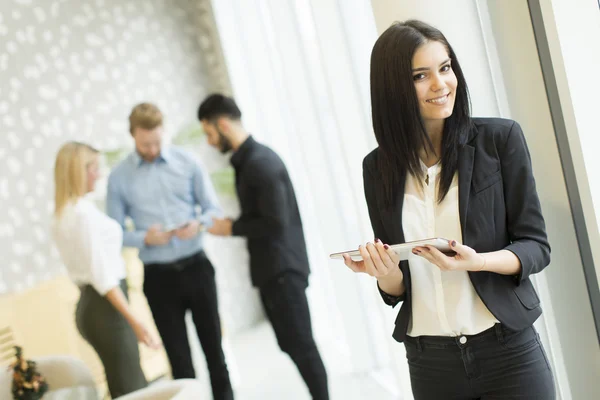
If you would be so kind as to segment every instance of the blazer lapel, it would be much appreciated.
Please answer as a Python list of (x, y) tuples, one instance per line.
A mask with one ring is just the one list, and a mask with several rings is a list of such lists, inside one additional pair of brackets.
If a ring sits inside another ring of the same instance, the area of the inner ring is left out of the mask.
[(392, 207), (386, 208), (382, 206), (383, 202), (381, 202), (380, 207), (384, 226), (392, 244), (397, 244), (404, 243), (405, 241), (404, 233), (402, 227), (402, 215), (405, 183), (406, 177), (406, 173), (402, 171), (400, 178), (397, 196), (395, 203)]
[(465, 237), (466, 232), (465, 231), (466, 226), (468, 205), (470, 194), (471, 183), (473, 171), (474, 155), (474, 147), (470, 145), (466, 144), (459, 150), (458, 171), (459, 197), (459, 213), (463, 243), (467, 240)]

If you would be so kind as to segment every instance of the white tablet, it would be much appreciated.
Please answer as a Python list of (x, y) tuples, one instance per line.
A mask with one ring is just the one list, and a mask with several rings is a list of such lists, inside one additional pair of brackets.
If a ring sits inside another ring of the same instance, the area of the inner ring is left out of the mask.
[[(448, 240), (443, 238), (430, 238), (421, 240), (408, 242), (401, 244), (390, 245), (390, 248), (398, 254), (401, 260), (406, 260), (412, 252), (412, 249), (419, 246), (429, 245), (436, 248), (447, 255), (453, 256), (455, 253), (450, 247)], [(343, 260), (343, 254), (347, 254), (355, 261), (361, 261), (362, 257), (358, 250), (352, 250), (350, 251), (342, 252), (330, 254), (330, 258)]]

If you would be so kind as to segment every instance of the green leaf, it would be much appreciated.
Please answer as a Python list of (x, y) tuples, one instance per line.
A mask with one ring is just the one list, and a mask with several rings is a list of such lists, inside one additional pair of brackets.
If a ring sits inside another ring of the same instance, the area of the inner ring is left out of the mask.
[(115, 149), (101, 152), (103, 157), (106, 163), (107, 167), (111, 169), (116, 166), (119, 162), (125, 158), (130, 150), (126, 148), (119, 148)]
[(173, 144), (182, 146), (186, 146), (194, 144), (198, 144), (205, 140), (205, 134), (200, 123), (196, 121), (185, 126), (177, 133), (173, 139)]
[(216, 190), (219, 195), (224, 196), (236, 196), (235, 187), (235, 172), (232, 167), (228, 167), (211, 173), (211, 179)]

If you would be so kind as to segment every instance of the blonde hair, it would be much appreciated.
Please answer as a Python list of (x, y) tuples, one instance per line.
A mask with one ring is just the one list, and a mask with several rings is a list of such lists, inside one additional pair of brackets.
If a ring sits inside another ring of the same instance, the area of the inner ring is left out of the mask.
[(133, 108), (129, 117), (130, 133), (133, 134), (135, 128), (139, 128), (151, 130), (163, 125), (163, 114), (157, 106), (151, 103), (140, 103)]
[(68, 203), (76, 200), (87, 193), (87, 168), (90, 163), (94, 161), (94, 157), (99, 153), (95, 148), (83, 143), (71, 141), (64, 144), (57, 153), (54, 170), (55, 188), (55, 208), (54, 215), (59, 216), (63, 209)]

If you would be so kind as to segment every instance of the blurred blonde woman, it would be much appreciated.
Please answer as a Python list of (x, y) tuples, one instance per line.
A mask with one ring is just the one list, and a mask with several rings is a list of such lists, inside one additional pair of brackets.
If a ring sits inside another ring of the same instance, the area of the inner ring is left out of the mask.
[(85, 195), (93, 191), (99, 175), (99, 158), (97, 150), (86, 144), (75, 142), (68, 142), (62, 146), (57, 155), (55, 166), (55, 206), (53, 226), (53, 235), (61, 257), (70, 277), (80, 288), (81, 294), (76, 311), (76, 325), (81, 335), (94, 348), (103, 364), (110, 393), (113, 399), (148, 385), (140, 365), (138, 341), (152, 348), (159, 348), (159, 344), (138, 319), (132, 314), (128, 301), (125, 264), (121, 256), (122, 238), (122, 229), (119, 224), (100, 211)]

